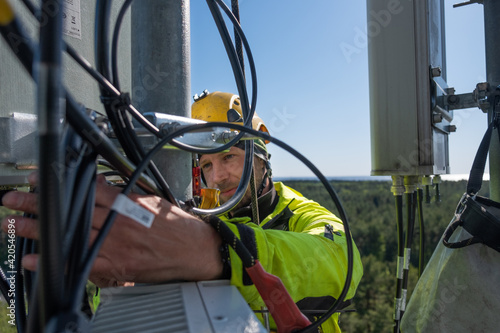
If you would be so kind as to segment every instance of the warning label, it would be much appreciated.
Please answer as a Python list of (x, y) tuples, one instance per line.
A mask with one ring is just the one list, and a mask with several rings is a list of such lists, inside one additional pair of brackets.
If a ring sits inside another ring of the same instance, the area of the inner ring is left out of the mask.
[(81, 15), (80, 0), (64, 0), (63, 23), (63, 33), (66, 35), (80, 39), (81, 39)]

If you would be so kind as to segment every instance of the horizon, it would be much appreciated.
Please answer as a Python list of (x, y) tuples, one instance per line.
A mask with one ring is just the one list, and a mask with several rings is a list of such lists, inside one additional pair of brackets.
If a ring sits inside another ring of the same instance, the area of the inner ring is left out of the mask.
[[(391, 181), (391, 176), (371, 176), (362, 175), (358, 176), (324, 176), (328, 181), (337, 180), (350, 181), (348, 180), (357, 181)], [(277, 177), (273, 177), (273, 180), (278, 181), (283, 181), (290, 180), (294, 181), (296, 180), (315, 181), (313, 180), (319, 181), (318, 177), (312, 176), (279, 176)], [(468, 180), (470, 174), (446, 174), (441, 176), (442, 181), (457, 181)], [(490, 179), (489, 174), (484, 173), (483, 177), (483, 181), (489, 181)]]

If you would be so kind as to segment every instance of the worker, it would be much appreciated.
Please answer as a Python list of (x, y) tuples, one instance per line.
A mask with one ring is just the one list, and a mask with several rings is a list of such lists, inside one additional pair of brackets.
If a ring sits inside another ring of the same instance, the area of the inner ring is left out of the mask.
[[(267, 149), (263, 140), (257, 139), (255, 143), (254, 172), (258, 198), (260, 221), (252, 222), (251, 196), (249, 188), (240, 203), (228, 213), (219, 217), (232, 230), (259, 261), (266, 271), (280, 278), (297, 306), (313, 320), (330, 307), (339, 295), (344, 285), (347, 269), (347, 247), (342, 221), (326, 209), (280, 182), (273, 182)], [(229, 279), (239, 290), (252, 309), (261, 310), (265, 304), (243, 268), (241, 261), (233, 250), (224, 244), (215, 229), (197, 217), (173, 205), (166, 200), (152, 195), (131, 194), (129, 198), (155, 215), (152, 226), (147, 228), (122, 215), (118, 216), (95, 261), (90, 278), (97, 286), (111, 286), (131, 282), (159, 283), (174, 280), (194, 281), (220, 279)], [(207, 187), (219, 189), (221, 204), (230, 199), (238, 186), (243, 171), (245, 151), (241, 143), (237, 143), (227, 151), (214, 154), (201, 154), (199, 162)], [(205, 94), (196, 100), (192, 107), (192, 117), (208, 121), (227, 121), (228, 113), (232, 121), (238, 120), (234, 113), (242, 114), (239, 97), (229, 93), (215, 92)], [(93, 220), (91, 241), (95, 238), (121, 189), (110, 186), (100, 177), (97, 187), (95, 212)], [(11, 191), (3, 197), (3, 204), (8, 208), (36, 214), (37, 210), (36, 194)], [(353, 244), (353, 271), (351, 284), (345, 299), (347, 304), (353, 297), (362, 275), (362, 268), (358, 250)], [(16, 216), (16, 234), (21, 237), (38, 238), (36, 220)], [(321, 326), (322, 332), (341, 332), (338, 323), (339, 312), (335, 314)], [(36, 270), (37, 255), (28, 255), (22, 259), (25, 269)], [(254, 129), (267, 132), (267, 128), (256, 115), (253, 120)], [(36, 176), (32, 175), (29, 182), (36, 183)], [(272, 328), (276, 329), (274, 321), (270, 318)], [(8, 224), (4, 221), (2, 227), (6, 229)]]

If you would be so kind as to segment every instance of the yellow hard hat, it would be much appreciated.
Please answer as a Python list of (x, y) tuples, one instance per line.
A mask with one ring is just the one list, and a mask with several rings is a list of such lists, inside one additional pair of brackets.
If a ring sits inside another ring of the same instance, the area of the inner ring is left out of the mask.
[[(218, 92), (218, 91), (211, 93), (205, 90), (200, 96), (196, 95), (194, 97), (194, 102), (191, 108), (191, 118), (210, 122), (242, 122), (242, 110), (239, 96), (225, 92)], [(269, 134), (268, 130), (261, 118), (255, 113), (252, 120), (252, 128), (255, 130), (264, 132)]]

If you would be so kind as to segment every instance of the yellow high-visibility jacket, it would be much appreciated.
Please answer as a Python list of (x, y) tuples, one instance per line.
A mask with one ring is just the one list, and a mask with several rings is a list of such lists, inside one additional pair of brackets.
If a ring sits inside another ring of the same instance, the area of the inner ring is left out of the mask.
[[(274, 185), (279, 200), (271, 214), (262, 217), (260, 225), (253, 223), (249, 217), (230, 217), (226, 215), (220, 217), (246, 246), (259, 261), (266, 271), (280, 278), (294, 301), (301, 310), (327, 310), (339, 296), (344, 286), (347, 269), (347, 245), (342, 221), (332, 213), (317, 203), (304, 197), (298, 192), (277, 181)], [(266, 305), (244, 270), (241, 260), (231, 247), (229, 251), (231, 270), (231, 284), (235, 285), (253, 310), (260, 310)], [(352, 299), (362, 276), (363, 270), (359, 253), (353, 243), (353, 269), (352, 280), (345, 301)], [(340, 332), (338, 321), (338, 313), (335, 314), (321, 326), (322, 332)], [(271, 317), (271, 328), (276, 330), (276, 325)]]

